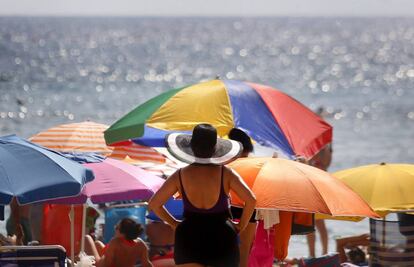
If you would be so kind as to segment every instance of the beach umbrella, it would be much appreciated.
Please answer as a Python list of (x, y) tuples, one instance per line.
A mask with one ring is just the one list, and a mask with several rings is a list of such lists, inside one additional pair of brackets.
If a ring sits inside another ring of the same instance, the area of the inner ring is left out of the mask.
[(414, 210), (414, 164), (391, 164), (381, 163), (351, 168), (333, 173), (333, 175), (346, 184), (353, 190), (359, 194), (377, 213), (385, 215), (390, 212), (398, 212), (410, 210)]
[(299, 154), (309, 158), (315, 155), (319, 150), (332, 141), (332, 127), (298, 101), (284, 93), (268, 86), (253, 83), (231, 80), (213, 80), (167, 91), (147, 101), (130, 112), (113, 124), (104, 133), (107, 144), (112, 145), (122, 141), (130, 139), (137, 143), (152, 146), (164, 146), (164, 136), (173, 131), (189, 132), (199, 123), (209, 123), (216, 127), (220, 136), (226, 136), (232, 127), (237, 127), (243, 129), (259, 144), (276, 149), (289, 156)]
[(129, 141), (124, 142), (115, 149), (106, 145), (103, 132), (110, 126), (90, 121), (83, 121), (85, 122), (63, 124), (52, 127), (33, 136), (29, 139), (34, 143), (56, 150), (66, 152), (90, 152), (102, 154), (111, 157), (122, 160), (129, 156), (131, 160), (144, 161), (149, 161), (157, 163), (165, 163), (165, 157), (153, 149), (152, 148), (136, 144)]
[[(158, 190), (165, 180), (138, 167), (121, 161), (109, 158), (107, 158), (99, 162), (90, 162), (81, 164), (95, 173), (95, 180), (87, 184), (79, 195), (74, 197), (58, 199), (55, 203), (74, 204), (84, 204), (88, 198), (94, 204), (110, 202), (133, 200), (147, 200)], [(79, 156), (73, 160), (80, 161)]]
[[(182, 199), (178, 199), (170, 198), (164, 205), (164, 206), (171, 215), (175, 218), (179, 220), (183, 220), (183, 216), (184, 208)], [(161, 219), (152, 211), (150, 211), (148, 215), (145, 217), (147, 218), (154, 221), (161, 221)]]
[(69, 196), (74, 196), (79, 194), (84, 184), (93, 180), (94, 176), (92, 171), (60, 155), (60, 154), (27, 141), (14, 135), (0, 137), (0, 204), (9, 204), (13, 197), (16, 197), (19, 204), (26, 204)]
[[(82, 191), (78, 196), (65, 198), (60, 199), (49, 203), (62, 204), (71, 204), (72, 206), (77, 204), (85, 204), (88, 198), (94, 203), (102, 203), (118, 201), (137, 200), (145, 200), (150, 198), (160, 187), (163, 184), (164, 180), (140, 168), (124, 162), (108, 158), (104, 159), (96, 155), (91, 154), (65, 153), (66, 157), (83, 165), (94, 172), (95, 178), (93, 182), (84, 187)], [(71, 246), (72, 260), (74, 257), (74, 220), (73, 207), (71, 211)], [(82, 218), (82, 232), (81, 237), (85, 237), (86, 209), (84, 205)], [(81, 238), (81, 253), (84, 250), (84, 239)]]
[[(338, 179), (324, 171), (314, 167), (294, 161), (278, 158), (241, 158), (227, 165), (236, 171), (253, 191), (257, 200), (256, 209), (273, 209), (287, 211), (317, 213), (327, 214), (335, 216), (357, 216), (378, 218), (378, 216), (360, 196)], [(234, 194), (232, 194), (232, 204), (236, 206), (243, 206), (243, 202)]]
[(157, 165), (164, 164), (166, 163), (166, 157), (161, 153), (150, 147), (138, 144), (137, 144), (129, 140), (121, 143), (113, 147), (113, 151), (107, 156), (118, 160), (122, 160), (135, 165), (150, 163)]
[(93, 152), (103, 154), (110, 154), (113, 149), (107, 146), (104, 139), (103, 133), (108, 127), (107, 125), (88, 121), (83, 122), (57, 125), (39, 133), (31, 137), (30, 140), (35, 143), (55, 150), (67, 152)]

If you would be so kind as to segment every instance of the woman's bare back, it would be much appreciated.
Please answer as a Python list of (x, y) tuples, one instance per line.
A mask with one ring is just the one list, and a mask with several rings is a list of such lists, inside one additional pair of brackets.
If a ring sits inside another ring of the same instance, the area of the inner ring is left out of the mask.
[(222, 179), (221, 177), (223, 172), (223, 180), (224, 190), (228, 196), (229, 186), (229, 175), (231, 172), (224, 166), (198, 165), (189, 165), (181, 170), (181, 180), (183, 188), (179, 187), (181, 196), (183, 194), (180, 190), (184, 190), (188, 199), (194, 207), (202, 209), (210, 209), (216, 204), (220, 196)]
[[(144, 259), (147, 258), (148, 250), (146, 246), (143, 241), (139, 239), (132, 241), (128, 241), (123, 238), (114, 238), (110, 242), (106, 251), (105, 250), (104, 259), (105, 265), (101, 265), (99, 266), (124, 267), (131, 267), (135, 266), (138, 261), (142, 261), (142, 266), (148, 266)], [(110, 262), (110, 265), (106, 264)]]

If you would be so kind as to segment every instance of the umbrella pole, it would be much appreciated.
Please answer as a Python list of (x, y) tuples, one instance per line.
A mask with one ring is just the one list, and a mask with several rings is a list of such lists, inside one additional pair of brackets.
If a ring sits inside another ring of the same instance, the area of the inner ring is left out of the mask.
[(70, 225), (71, 231), (70, 229), (71, 239), (71, 255), (72, 267), (76, 266), (75, 265), (75, 258), (74, 253), (75, 255), (74, 249), (75, 245), (74, 247), (74, 221), (75, 217), (74, 210), (74, 205), (71, 205), (70, 215), (70, 219), (71, 227)]
[(382, 220), (382, 235), (381, 246), (385, 246), (385, 229), (386, 225), (385, 218), (387, 216), (384, 216)]
[(81, 249), (80, 251), (81, 253), (84, 252), (85, 245), (86, 225), (86, 211), (87, 209), (86, 204), (83, 204), (82, 207), (82, 227), (81, 244)]

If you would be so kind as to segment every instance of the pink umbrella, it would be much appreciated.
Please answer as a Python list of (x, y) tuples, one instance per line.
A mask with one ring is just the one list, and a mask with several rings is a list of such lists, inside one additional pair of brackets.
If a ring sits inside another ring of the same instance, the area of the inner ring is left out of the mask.
[(82, 165), (92, 170), (95, 176), (94, 181), (86, 184), (79, 196), (61, 199), (55, 202), (67, 204), (84, 204), (88, 198), (94, 203), (100, 203), (117, 201), (136, 200), (140, 200), (149, 199), (160, 187), (164, 181), (163, 179), (151, 173), (133, 165), (117, 160), (106, 158), (104, 161), (96, 163), (87, 163)]
[[(95, 163), (86, 163), (82, 165), (92, 170), (95, 176), (94, 183), (91, 182), (85, 185), (82, 191), (78, 196), (59, 199), (53, 201), (53, 203), (66, 204), (84, 204), (88, 198), (94, 203), (100, 203), (117, 201), (136, 200), (144, 200), (148, 199), (160, 188), (165, 180), (151, 173), (133, 165), (117, 160), (106, 158), (104, 161)], [(71, 227), (71, 258), (74, 259), (74, 225), (72, 222)], [(85, 224), (86, 210), (84, 205), (83, 211), (82, 232), (81, 236), (85, 236)], [(81, 242), (81, 251), (84, 251), (84, 240), (82, 237)], [(73, 219), (73, 208), (70, 215)]]

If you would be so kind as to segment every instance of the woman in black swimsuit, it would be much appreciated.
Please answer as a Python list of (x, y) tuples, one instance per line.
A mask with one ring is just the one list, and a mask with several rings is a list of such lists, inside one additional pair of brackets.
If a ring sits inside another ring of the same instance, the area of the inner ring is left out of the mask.
[[(172, 154), (181, 160), (188, 162), (190, 165), (179, 170), (168, 178), (164, 184), (149, 202), (149, 209), (154, 211), (159, 217), (176, 229), (174, 253), (175, 263), (179, 266), (212, 266), (235, 267), (239, 266), (239, 251), (237, 237), (237, 233), (244, 230), (247, 225), (255, 207), (255, 196), (236, 173), (223, 165), (238, 156), (242, 149), (241, 144), (234, 141), (218, 139), (216, 129), (209, 124), (200, 124), (194, 128), (193, 135), (175, 134), (168, 135), (166, 139), (167, 147)], [(239, 224), (233, 224), (230, 220), (229, 200), (228, 195), (230, 189), (246, 202)], [(182, 195), (184, 206), (184, 220), (180, 222), (170, 215), (163, 205), (173, 195), (178, 192)]]

